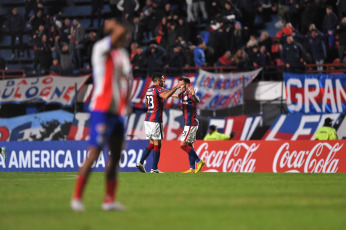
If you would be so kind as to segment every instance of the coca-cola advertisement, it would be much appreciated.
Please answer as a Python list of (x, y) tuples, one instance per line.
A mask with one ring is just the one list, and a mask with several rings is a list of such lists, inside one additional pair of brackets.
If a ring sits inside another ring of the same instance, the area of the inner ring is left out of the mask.
[[(301, 173), (342, 173), (346, 172), (346, 140), (339, 140), (337, 141), (196, 141), (194, 148), (200, 158), (205, 161), (206, 165), (202, 168), (202, 172), (265, 172), (284, 173), (288, 172)], [(162, 141), (161, 158), (159, 165), (160, 170), (168, 172), (183, 172), (189, 168), (188, 154), (180, 148), (180, 141)]]

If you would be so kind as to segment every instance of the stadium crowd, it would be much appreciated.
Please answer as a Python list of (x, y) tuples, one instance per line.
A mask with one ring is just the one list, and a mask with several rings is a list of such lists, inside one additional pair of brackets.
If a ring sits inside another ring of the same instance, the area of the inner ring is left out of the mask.
[[(33, 70), (42, 73), (51, 72), (61, 74), (71, 74), (74, 69), (86, 68), (91, 67), (90, 58), (94, 43), (102, 36), (101, 26), (104, 17), (103, 12), (105, 4), (109, 4), (111, 10), (110, 16), (127, 21), (131, 28), (132, 34), (132, 42), (128, 45), (132, 66), (135, 72), (144, 71), (150, 73), (167, 69), (172, 73), (180, 73), (183, 67), (223, 66), (236, 68), (238, 70), (248, 70), (263, 66), (284, 65), (288, 72), (303, 72), (307, 63), (323, 64), (328, 63), (345, 62), (346, 40), (346, 0), (209, 0), (176, 0), (172, 1), (156, 0), (110, 0), (106, 2), (97, 0), (90, 0), (91, 11), (89, 27), (83, 26), (77, 19), (64, 17), (63, 10), (55, 15), (48, 14), (43, 0), (26, 0), (25, 12), (22, 16), (16, 8), (12, 8), (7, 18), (6, 27), (11, 37), (12, 59), (24, 56), (24, 51), (29, 47), (23, 44), (23, 36), (29, 36), (34, 50)], [(271, 20), (271, 15), (277, 15), (281, 18), (274, 26), (281, 29), (273, 38), (267, 32), (255, 27), (255, 16), (264, 21)], [(29, 26), (31, 32), (27, 35), (22, 32)], [(97, 25), (93, 23), (97, 18)], [(318, 67), (320, 71), (324, 67)]]

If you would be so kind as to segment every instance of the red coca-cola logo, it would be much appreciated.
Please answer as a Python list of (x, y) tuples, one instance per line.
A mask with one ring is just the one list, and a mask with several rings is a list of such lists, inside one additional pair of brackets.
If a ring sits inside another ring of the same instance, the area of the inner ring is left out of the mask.
[(337, 144), (332, 145), (328, 143), (316, 142), (316, 145), (310, 149), (304, 150), (299, 151), (290, 149), (290, 143), (285, 143), (281, 145), (276, 154), (273, 163), (273, 172), (294, 172), (317, 173), (334, 173), (338, 171), (339, 156), (340, 154), (339, 150), (342, 148), (343, 144), (335, 143)]
[(245, 143), (237, 143), (232, 146), (227, 150), (219, 150), (213, 149), (209, 150), (209, 146), (208, 141), (200, 145), (196, 151), (200, 158), (206, 162), (207, 171), (222, 172), (255, 172), (255, 167), (256, 159), (253, 159), (252, 157), (255, 151), (259, 148), (260, 144), (252, 143), (250, 146)]

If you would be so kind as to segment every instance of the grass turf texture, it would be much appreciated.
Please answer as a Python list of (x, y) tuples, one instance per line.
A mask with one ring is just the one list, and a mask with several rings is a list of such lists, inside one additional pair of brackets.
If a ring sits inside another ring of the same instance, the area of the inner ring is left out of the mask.
[(120, 173), (120, 187), (117, 199), (129, 209), (125, 212), (103, 212), (100, 207), (104, 193), (104, 173), (93, 173), (86, 189), (84, 202), (87, 210), (83, 213), (75, 213), (70, 210), (69, 204), (75, 181), (75, 174), (71, 173), (0, 173), (0, 229), (8, 230), (15, 229), (51, 230), (58, 229), (88, 230), (95, 229), (248, 229), (345, 229), (346, 223), (346, 174), (254, 174), (208, 173), (190, 174), (172, 173), (158, 174)]

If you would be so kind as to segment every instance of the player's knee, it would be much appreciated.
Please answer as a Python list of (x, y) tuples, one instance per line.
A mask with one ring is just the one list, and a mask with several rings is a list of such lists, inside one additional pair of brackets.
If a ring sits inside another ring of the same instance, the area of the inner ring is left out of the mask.
[(154, 146), (155, 145), (151, 143), (146, 147), (150, 150), (153, 150)]

